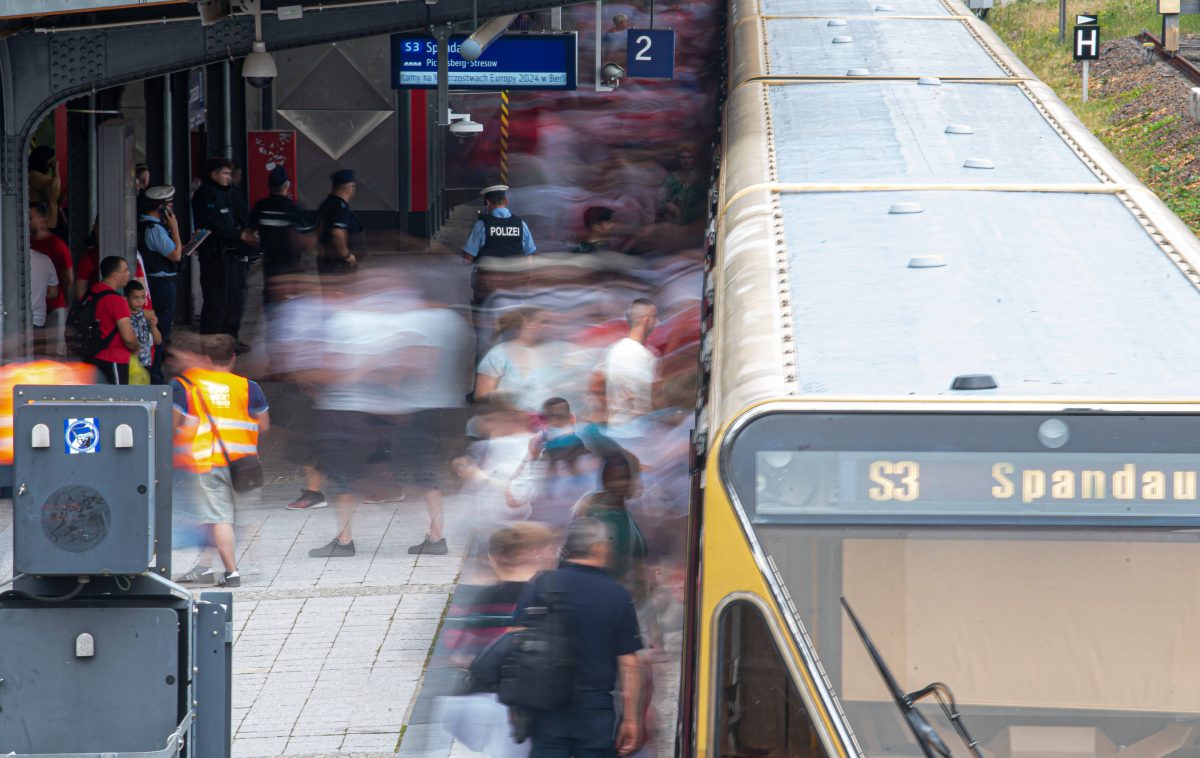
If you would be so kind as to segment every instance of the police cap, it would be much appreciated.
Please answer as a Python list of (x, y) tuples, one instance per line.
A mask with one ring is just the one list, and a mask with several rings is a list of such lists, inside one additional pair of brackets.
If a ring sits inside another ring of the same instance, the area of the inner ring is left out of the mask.
[(508, 185), (498, 184), (497, 185), (487, 186), (479, 193), (486, 198), (487, 196), (495, 194), (505, 194), (510, 189)]
[(144, 191), (145, 197), (149, 200), (159, 202), (167, 202), (173, 200), (176, 192), (175, 187), (168, 185), (151, 186)]
[(356, 182), (356, 172), (351, 169), (342, 169), (331, 174), (331, 183), (335, 187)]

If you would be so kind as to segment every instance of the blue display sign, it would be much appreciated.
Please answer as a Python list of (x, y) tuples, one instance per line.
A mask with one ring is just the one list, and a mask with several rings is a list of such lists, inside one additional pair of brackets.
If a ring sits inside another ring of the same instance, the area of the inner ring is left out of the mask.
[(627, 39), (627, 75), (631, 78), (657, 78), (672, 79), (675, 54), (675, 36), (673, 30), (629, 29)]
[[(563, 34), (514, 34), (504, 34), (492, 43), (478, 60), (468, 61), (460, 55), (460, 46), (468, 35), (453, 35), (449, 41), (449, 87), (461, 90), (574, 90), (577, 86), (577, 41), (575, 33)], [(392, 85), (394, 89), (432, 89), (437, 87), (437, 42), (433, 37), (424, 35), (393, 34), (391, 42)]]

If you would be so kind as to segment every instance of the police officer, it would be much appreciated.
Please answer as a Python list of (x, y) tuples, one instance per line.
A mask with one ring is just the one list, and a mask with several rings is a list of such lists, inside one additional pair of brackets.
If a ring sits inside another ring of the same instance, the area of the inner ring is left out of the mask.
[(258, 232), (263, 258), (266, 303), (274, 302), (271, 291), (273, 278), (299, 272), (301, 267), (301, 248), (294, 243), (292, 230), (298, 224), (305, 220), (307, 213), (291, 199), (289, 178), (283, 166), (276, 166), (268, 174), (269, 194), (255, 203), (251, 216), (251, 227)]
[(483, 257), (510, 257), (533, 254), (536, 250), (536, 246), (526, 223), (509, 211), (507, 192), (510, 188), (505, 185), (493, 185), (483, 189), (481, 193), (485, 201), (486, 207), (472, 229), (463, 249), (464, 263), (473, 264)]
[(356, 193), (356, 173), (350, 169), (343, 169), (331, 174), (331, 193), (321, 204), (318, 210), (321, 220), (321, 230), (320, 238), (322, 254), (318, 263), (318, 270), (324, 274), (353, 272), (366, 256), (367, 252), (364, 227), (349, 205)]
[[(200, 321), (200, 334), (229, 334), (236, 339), (241, 325), (245, 300), (245, 268), (248, 257), (252, 251), (248, 244), (254, 238), (252, 232), (242, 229), (238, 221), (234, 198), (229, 189), (232, 177), (232, 164), (227, 158), (215, 157), (209, 159), (207, 177), (192, 197), (194, 226), (211, 231), (199, 251), (201, 287), (203, 299)], [(248, 351), (250, 346), (238, 341), (237, 348), (239, 353)]]
[[(141, 256), (159, 329), (165, 344), (170, 338), (177, 298), (177, 279), (182, 266), (182, 245), (177, 221), (172, 208), (175, 191), (174, 186), (152, 186), (143, 190), (138, 197), (138, 228), (137, 249)], [(153, 383), (163, 383), (162, 356), (165, 350), (156, 350), (153, 364), (148, 367)]]

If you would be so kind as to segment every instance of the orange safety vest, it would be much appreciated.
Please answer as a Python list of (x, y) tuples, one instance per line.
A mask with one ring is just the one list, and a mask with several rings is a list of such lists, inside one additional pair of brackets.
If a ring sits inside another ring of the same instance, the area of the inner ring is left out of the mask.
[(85, 385), (93, 383), (95, 369), (87, 364), (77, 363), (62, 363), (50, 360), (41, 360), (25, 363), (12, 363), (0, 368), (0, 465), (13, 465), (14, 438), (14, 387), (18, 385)]
[(210, 413), (230, 460), (257, 455), (259, 424), (249, 411), (249, 381), (245, 378), (229, 373), (199, 369), (189, 369), (182, 374), (184, 388), (188, 392), (190, 412), (175, 430), (173, 461), (175, 468), (200, 473), (226, 466), (225, 455), (215, 437), (208, 417)]

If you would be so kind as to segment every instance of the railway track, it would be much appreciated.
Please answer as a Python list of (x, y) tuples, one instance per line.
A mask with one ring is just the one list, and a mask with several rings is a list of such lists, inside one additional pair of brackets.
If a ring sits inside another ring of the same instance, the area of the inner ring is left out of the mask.
[(1200, 68), (1196, 64), (1179, 54), (1165, 50), (1160, 39), (1147, 31), (1142, 31), (1137, 37), (1143, 44), (1150, 44), (1155, 51), (1167, 62), (1182, 73), (1196, 85), (1200, 85)]

